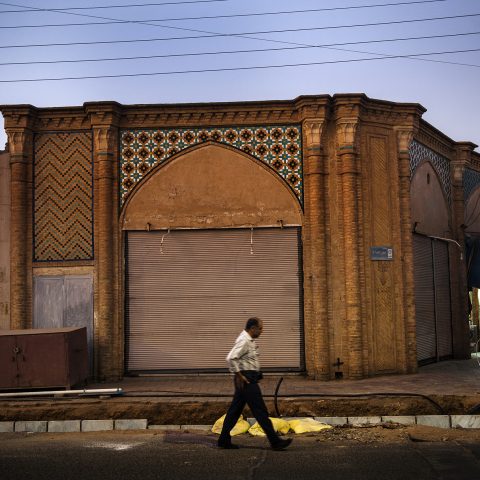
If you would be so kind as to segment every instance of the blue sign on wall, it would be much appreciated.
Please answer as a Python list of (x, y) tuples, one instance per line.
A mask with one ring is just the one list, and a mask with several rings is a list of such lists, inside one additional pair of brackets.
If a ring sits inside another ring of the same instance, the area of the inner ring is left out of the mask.
[(373, 246), (375, 247), (370, 247), (370, 256), (371, 260), (380, 261), (389, 261), (393, 260), (393, 247), (387, 246)]

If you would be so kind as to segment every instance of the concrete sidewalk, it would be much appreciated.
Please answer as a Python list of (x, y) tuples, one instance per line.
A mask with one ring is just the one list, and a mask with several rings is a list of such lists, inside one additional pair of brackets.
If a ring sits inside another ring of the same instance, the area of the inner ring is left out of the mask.
[[(300, 375), (267, 374), (261, 384), (265, 396), (274, 395), (276, 385), (282, 376), (284, 379), (279, 390), (279, 395), (286, 396), (309, 393), (328, 394), (336, 394), (375, 393), (379, 392), (392, 393), (411, 393), (427, 395), (448, 395), (471, 396), (480, 395), (480, 367), (476, 359), (445, 361), (420, 367), (417, 374), (401, 375), (388, 375), (358, 380), (337, 380), (326, 382), (312, 380)], [(208, 396), (216, 394), (220, 396), (232, 394), (232, 382), (229, 374), (218, 374), (216, 375), (169, 375), (126, 377), (118, 382), (91, 383), (86, 388), (122, 388), (126, 394), (155, 393), (159, 394), (186, 395), (191, 394), (193, 398), (202, 393)]]
[[(359, 380), (342, 380), (326, 382), (312, 380), (300, 375), (267, 374), (261, 385), (271, 416), (331, 418), (335, 425), (340, 420), (345, 424), (357, 422), (358, 418), (369, 417), (365, 420), (368, 424), (374, 416), (377, 423), (385, 417), (397, 416), (410, 417), (407, 421), (419, 424), (424, 421), (423, 417), (436, 416), (425, 421), (442, 422), (453, 426), (459, 419), (453, 416), (476, 414), (475, 418), (461, 420), (476, 426), (480, 418), (480, 367), (476, 359), (443, 362), (421, 367), (418, 374), (404, 375), (389, 375)], [(106, 388), (122, 388), (124, 395), (99, 397), (58, 395), (47, 397), (13, 398), (0, 398), (0, 421), (10, 422), (7, 427), (11, 431), (14, 422), (41, 422), (41, 428), (46, 428), (47, 422), (64, 421), (74, 421), (77, 429), (80, 421), (107, 421), (112, 427), (115, 421), (144, 419), (150, 425), (210, 425), (227, 410), (233, 391), (231, 374), (215, 375), (168, 375), (129, 377), (117, 382), (93, 383), (87, 385), (87, 389)], [(282, 375), (284, 379), (279, 390), (278, 402), (274, 402), (275, 389)]]

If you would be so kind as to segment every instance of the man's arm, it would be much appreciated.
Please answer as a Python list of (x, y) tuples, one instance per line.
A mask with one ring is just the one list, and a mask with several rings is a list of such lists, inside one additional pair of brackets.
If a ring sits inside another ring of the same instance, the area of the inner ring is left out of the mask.
[(239, 371), (237, 372), (235, 372), (234, 382), (236, 387), (239, 389), (243, 389), (245, 385), (250, 383), (246, 377)]
[(240, 360), (243, 355), (248, 351), (248, 344), (244, 341), (238, 341), (234, 346), (227, 356), (226, 360), (229, 364), (231, 372), (235, 374), (234, 380), (236, 387), (240, 389), (244, 387), (244, 385), (249, 383), (248, 379), (241, 373), (240, 368)]

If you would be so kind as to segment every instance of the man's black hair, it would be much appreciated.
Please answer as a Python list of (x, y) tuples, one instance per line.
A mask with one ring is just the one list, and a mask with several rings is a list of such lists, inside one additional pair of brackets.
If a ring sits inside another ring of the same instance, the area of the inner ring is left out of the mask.
[(245, 329), (247, 331), (253, 327), (258, 327), (260, 322), (259, 318), (255, 317), (251, 317), (253, 318), (249, 318), (246, 324)]

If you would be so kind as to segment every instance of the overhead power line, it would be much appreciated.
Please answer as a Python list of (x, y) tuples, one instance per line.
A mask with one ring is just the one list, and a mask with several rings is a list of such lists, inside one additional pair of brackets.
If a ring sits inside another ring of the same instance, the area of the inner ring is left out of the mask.
[[(274, 33), (317, 30), (348, 28), (385, 25), (400, 24), (431, 21), (445, 20), (480, 16), (480, 12), (471, 14), (456, 15), (439, 17), (430, 17), (418, 19), (410, 19), (362, 24), (340, 25), (326, 26), (320, 27), (300, 28), (285, 30), (276, 30), (264, 32), (230, 33), (231, 36), (264, 33)], [(23, 25), (18, 25), (0, 26), (0, 29), (15, 29), (38, 28), (73, 27), (122, 24), (143, 24), (153, 22), (163, 22), (175, 20), (176, 19), (147, 19), (143, 20), (110, 20), (99, 22), (67, 23), (59, 24)], [(218, 18), (224, 18), (221, 16), (213, 17), (204, 17), (209, 19)], [(299, 11), (292, 11), (290, 12), (280, 12), (283, 13), (298, 13)], [(214, 36), (223, 36), (227, 34), (217, 34)], [(164, 25), (155, 25), (161, 27)], [(309, 10), (311, 12), (316, 10)]]
[[(208, 3), (219, 2), (228, 2), (232, 0), (193, 0), (189, 1), (169, 2), (159, 2), (135, 4), (111, 5), (98, 6), (80, 7), (56, 8), (46, 9), (48, 8), (37, 8), (32, 12), (66, 12), (80, 10), (116, 9), (121, 8), (131, 8), (159, 6), (168, 6), (186, 4)], [(416, 1), (378, 4), (355, 6), (335, 7), (320, 9), (323, 11), (356, 9), (379, 7), (398, 6), (418, 4), (446, 2), (450, 0), (420, 0)], [(23, 9), (24, 10), (6, 10), (0, 11), (0, 13), (27, 13), (32, 11)], [(0, 2), (4, 5), (14, 5), (2, 2)]]
[[(197, 36), (169, 37), (165, 37), (161, 40), (176, 40), (221, 37), (233, 37), (250, 35), (295, 32), (304, 31), (316, 31), (321, 30), (351, 28), (378, 26), (413, 23), (434, 21), (473, 17), (479, 17), (480, 13), (468, 14), (451, 16), (433, 17), (418, 19), (395, 20), (393, 21), (356, 24), (336, 25), (316, 27), (311, 27), (271, 30), (234, 33), (214, 33), (205, 35)], [(99, 25), (113, 23), (144, 23), (144, 21), (113, 21), (111, 22), (97, 22), (78, 24), (73, 24), (51, 25), (54, 26), (72, 26)], [(1, 29), (16, 28), (27, 28), (27, 26), (0, 26)], [(45, 27), (50, 25), (39, 25), (35, 27)], [(154, 22), (159, 20), (150, 20)], [(161, 27), (163, 25), (155, 25)], [(264, 39), (256, 39), (259, 40), (266, 40)]]
[[(218, 32), (181, 27), (177, 27), (169, 25), (160, 25), (155, 23), (143, 22), (140, 24), (152, 26), (159, 28), (165, 28), (205, 34), (212, 36), (230, 36), (232, 35), (218, 34)], [(311, 46), (304, 43), (281, 40), (271, 39), (244, 34), (235, 34), (235, 37), (252, 40), (263, 41), (278, 44), (300, 46)], [(104, 20), (117, 21), (118, 19), (107, 17), (103, 17), (87, 14), (68, 12), (59, 12), (68, 15), (72, 15), (84, 17), (100, 19)], [(372, 55), (377, 55), (377, 53), (373, 52), (354, 50), (337, 47), (326, 47), (324, 48)], [(13, 5), (20, 8), (25, 8), (29, 10), (37, 10), (37, 8), (33, 7), (9, 3), (8, 5)], [(410, 57), (413, 60), (430, 61), (435, 62), (438, 60), (433, 60), (420, 58)], [(185, 39), (188, 37), (179, 37), (179, 39)], [(7, 4), (4, 2), (0, 2), (0, 4)], [(205, 38), (205, 36), (199, 38)]]
[[(155, 76), (172, 75), (199, 73), (209, 73), (229, 71), (241, 71), (261, 69), (269, 69), (293, 67), (312, 66), (330, 64), (338, 64), (359, 62), (394, 59), (407, 58), (426, 56), (439, 55), (480, 51), (480, 49), (459, 50), (435, 52), (421, 53), (405, 55), (385, 55), (378, 57), (325, 61), (275, 65), (264, 65), (240, 67), (229, 67), (205, 69), (184, 70), (174, 71), (121, 74), (114, 74), (79, 76), (73, 77), (55, 77), (24, 79), (0, 80), (0, 83), (46, 82), (55, 81), (80, 80), (94, 79), (115, 78)], [(455, 63), (458, 65), (480, 68), (480, 65), (474, 64)], [(454, 62), (444, 62), (448, 64)]]
[(475, 32), (470, 32), (450, 34), (424, 36), (383, 39), (325, 44), (296, 46), (256, 49), (233, 50), (223, 51), (198, 52), (141, 56), (117, 57), (96, 58), (82, 59), (48, 60), (13, 62), (8, 62), (0, 63), (0, 66), (23, 65), (56, 64), (69, 64), (93, 62), (121, 61), (130, 60), (141, 60), (159, 58), (170, 58), (217, 55), (251, 53), (270, 52), (303, 49), (326, 48), (340, 46), (365, 44), (394, 42), (405, 41), (455, 37), (464, 36), (479, 35), (480, 31)]

